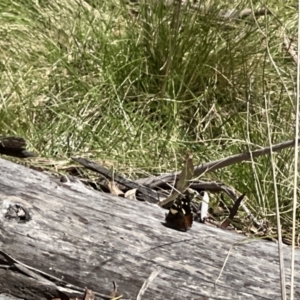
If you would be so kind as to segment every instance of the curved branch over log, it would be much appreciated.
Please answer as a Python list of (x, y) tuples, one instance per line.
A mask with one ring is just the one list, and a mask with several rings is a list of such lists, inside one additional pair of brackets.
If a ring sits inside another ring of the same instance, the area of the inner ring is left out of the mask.
[[(231, 156), (221, 159), (209, 162), (195, 167), (194, 172), (194, 176), (196, 177), (200, 176), (205, 173), (212, 172), (219, 169), (238, 163), (251, 160), (252, 158), (256, 158), (266, 154), (270, 154), (272, 149), (272, 152), (277, 152), (287, 148), (293, 147), (295, 144), (295, 140), (291, 140), (286, 142), (277, 144), (272, 146), (273, 147), (268, 147), (250, 152), (243, 153)], [(173, 172), (175, 173), (170, 173), (159, 176), (153, 176), (145, 178), (141, 178), (135, 181), (136, 183), (151, 187), (152, 188), (159, 186), (162, 182), (171, 182), (177, 180), (181, 172)]]

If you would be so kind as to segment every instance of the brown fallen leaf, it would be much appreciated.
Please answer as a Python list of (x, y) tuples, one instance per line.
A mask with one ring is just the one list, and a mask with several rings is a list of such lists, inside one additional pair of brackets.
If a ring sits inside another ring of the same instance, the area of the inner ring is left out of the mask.
[(175, 188), (177, 188), (172, 191), (171, 195), (164, 200), (160, 202), (159, 201), (159, 206), (163, 206), (175, 200), (186, 191), (189, 186), (194, 174), (194, 168), (192, 159), (192, 155), (188, 152), (187, 151), (185, 161), (181, 172), (180, 177), (176, 184)]
[(187, 151), (183, 168), (179, 179), (176, 184), (176, 189), (182, 193), (189, 187), (190, 183), (190, 181), (193, 177), (194, 173), (194, 169), (192, 157), (194, 156), (188, 152)]
[(85, 294), (83, 300), (94, 300), (95, 296), (95, 293), (91, 290), (87, 288), (85, 288)]
[(108, 183), (108, 187), (110, 191), (111, 194), (117, 196), (123, 196), (124, 194), (124, 192), (119, 189), (119, 188), (114, 181), (109, 181)]
[(130, 190), (129, 190), (125, 193), (124, 198), (131, 200), (137, 200), (136, 197), (136, 193), (137, 189), (132, 189)]

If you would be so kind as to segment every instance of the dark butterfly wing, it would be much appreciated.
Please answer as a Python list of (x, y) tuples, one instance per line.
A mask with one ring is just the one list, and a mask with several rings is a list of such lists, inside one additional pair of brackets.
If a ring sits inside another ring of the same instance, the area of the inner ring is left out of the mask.
[(191, 209), (190, 200), (188, 199), (184, 199), (180, 200), (176, 200), (173, 204), (168, 213), (166, 217), (166, 225), (177, 230), (184, 231), (186, 231), (190, 229), (192, 225), (193, 221), (193, 215)]

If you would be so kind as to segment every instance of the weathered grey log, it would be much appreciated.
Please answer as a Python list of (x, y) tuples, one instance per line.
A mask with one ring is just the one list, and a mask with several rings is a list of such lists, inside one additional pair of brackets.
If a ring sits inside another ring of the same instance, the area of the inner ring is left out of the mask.
[[(191, 230), (185, 233), (176, 231), (163, 226), (165, 211), (157, 205), (144, 202), (135, 202), (101, 193), (78, 185), (60, 183), (56, 178), (0, 159), (0, 250), (14, 259), (7, 259), (0, 255), (0, 292), (27, 299), (48, 299), (59, 296), (57, 288), (69, 295), (75, 294), (75, 286), (86, 287), (105, 295), (111, 293), (113, 280), (117, 283), (119, 292), (123, 294), (123, 299), (135, 299), (144, 282), (155, 269), (161, 266), (162, 270), (149, 286), (141, 299), (280, 299), (280, 289), (277, 245), (272, 242), (261, 241), (243, 242), (246, 237), (234, 233), (200, 224), (194, 224)], [(8, 206), (17, 204), (28, 209), (31, 215), (31, 220), (17, 223), (14, 218), (8, 220), (4, 216)], [(300, 253), (296, 250), (295, 291), (295, 299), (300, 299)], [(290, 283), (290, 247), (284, 246), (286, 266), (286, 282)], [(223, 271), (216, 285), (215, 282), (219, 275), (229, 250), (236, 243), (232, 249)], [(42, 272), (52, 275), (45, 278)], [(42, 271), (37, 274), (36, 269)]]

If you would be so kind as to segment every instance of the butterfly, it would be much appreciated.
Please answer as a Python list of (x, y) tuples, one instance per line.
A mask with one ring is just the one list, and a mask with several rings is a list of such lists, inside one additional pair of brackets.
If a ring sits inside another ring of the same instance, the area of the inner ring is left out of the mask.
[(180, 231), (185, 231), (189, 230), (192, 226), (194, 219), (191, 204), (192, 199), (196, 197), (201, 201), (199, 207), (195, 216), (195, 220), (201, 223), (205, 223), (205, 221), (208, 217), (209, 197), (207, 192), (202, 190), (196, 195), (187, 191), (185, 194), (175, 200), (172, 206), (169, 210), (169, 212), (166, 216), (166, 224), (167, 226)]
[(165, 218), (167, 226), (180, 231), (186, 231), (190, 229), (192, 225), (193, 221), (193, 214), (191, 208), (191, 203), (192, 197), (191, 199), (188, 195), (184, 195), (184, 197), (180, 197), (174, 201), (174, 202), (168, 213)]

